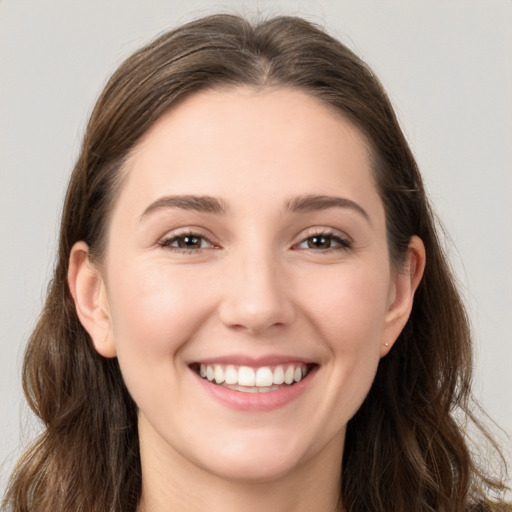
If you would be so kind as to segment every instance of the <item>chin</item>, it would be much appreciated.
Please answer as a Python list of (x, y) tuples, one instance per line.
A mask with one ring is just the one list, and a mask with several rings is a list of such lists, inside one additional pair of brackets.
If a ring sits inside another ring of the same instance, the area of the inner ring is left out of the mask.
[(299, 442), (293, 442), (289, 435), (269, 436), (258, 435), (252, 439), (240, 440), (226, 439), (219, 450), (211, 449), (208, 457), (198, 462), (206, 470), (222, 479), (244, 483), (270, 482), (280, 480), (292, 474), (302, 466), (306, 457), (305, 451)]
[(224, 480), (234, 482), (250, 484), (276, 482), (282, 480), (296, 472), (299, 465), (298, 461), (290, 460), (287, 457), (275, 456), (262, 460), (252, 461), (248, 458), (244, 457), (238, 457), (235, 459), (225, 459), (219, 464), (211, 465), (205, 468), (211, 473)]

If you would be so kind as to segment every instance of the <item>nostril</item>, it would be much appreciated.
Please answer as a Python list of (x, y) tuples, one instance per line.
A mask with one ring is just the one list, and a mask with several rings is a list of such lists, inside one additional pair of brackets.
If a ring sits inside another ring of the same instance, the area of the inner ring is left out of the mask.
[(254, 333), (259, 333), (268, 329), (282, 328), (289, 324), (293, 319), (293, 308), (283, 300), (274, 304), (270, 303), (257, 307), (252, 304), (244, 304), (243, 301), (235, 301), (222, 304), (219, 310), (219, 315), (223, 324), (235, 331)]

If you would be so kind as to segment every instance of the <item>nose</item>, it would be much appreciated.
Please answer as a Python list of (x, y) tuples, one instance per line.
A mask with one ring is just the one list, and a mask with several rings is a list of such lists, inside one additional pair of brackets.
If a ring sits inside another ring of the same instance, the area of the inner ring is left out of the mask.
[(295, 313), (292, 297), (292, 289), (290, 280), (275, 256), (270, 253), (247, 254), (233, 259), (225, 270), (223, 297), (219, 307), (219, 315), (222, 323), (230, 328), (245, 331), (252, 334), (259, 334), (269, 329), (290, 324), (293, 320)]

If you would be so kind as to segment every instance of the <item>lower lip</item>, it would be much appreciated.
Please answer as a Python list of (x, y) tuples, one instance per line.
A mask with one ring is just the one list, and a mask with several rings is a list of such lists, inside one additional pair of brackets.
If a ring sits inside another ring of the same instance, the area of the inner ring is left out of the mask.
[(234, 390), (215, 384), (201, 377), (197, 373), (193, 372), (200, 384), (210, 396), (223, 405), (239, 411), (256, 412), (272, 411), (283, 407), (300, 397), (305, 391), (313, 380), (317, 367), (315, 367), (299, 382), (289, 386), (283, 387), (277, 390), (260, 393), (251, 393)]

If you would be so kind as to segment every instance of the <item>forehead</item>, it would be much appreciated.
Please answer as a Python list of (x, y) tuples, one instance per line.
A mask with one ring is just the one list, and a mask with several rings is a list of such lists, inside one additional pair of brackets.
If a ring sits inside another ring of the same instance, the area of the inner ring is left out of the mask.
[[(370, 145), (362, 132), (339, 110), (315, 96), (299, 89), (284, 87), (268, 87), (235, 86), (201, 90), (177, 101), (167, 112), (163, 114), (145, 134), (137, 146), (136, 153), (163, 137), (175, 136), (177, 142), (186, 138), (188, 143), (194, 140), (206, 143), (209, 136), (220, 135), (233, 141), (242, 137), (252, 140), (254, 145), (265, 139), (265, 135), (270, 131), (280, 136), (276, 142), (282, 144), (287, 141), (298, 143), (305, 137), (309, 138), (312, 145), (317, 144), (323, 138), (326, 145), (332, 139), (337, 138), (337, 143), (341, 142), (339, 137), (356, 142), (365, 151), (370, 150)], [(327, 131), (331, 132), (332, 137), (326, 137)], [(222, 133), (215, 132), (219, 127)]]
[(199, 194), (218, 196), (230, 195), (247, 199), (263, 194), (269, 197), (287, 194), (291, 196), (305, 194), (330, 194), (341, 192), (333, 189), (341, 186), (345, 195), (359, 196), (375, 192), (370, 162), (369, 145), (361, 131), (339, 113), (315, 97), (302, 91), (285, 88), (267, 88), (236, 87), (223, 89), (207, 90), (196, 93), (179, 102), (161, 117), (144, 136), (124, 166), (125, 178), (121, 193), (135, 194), (147, 202), (164, 193)]

